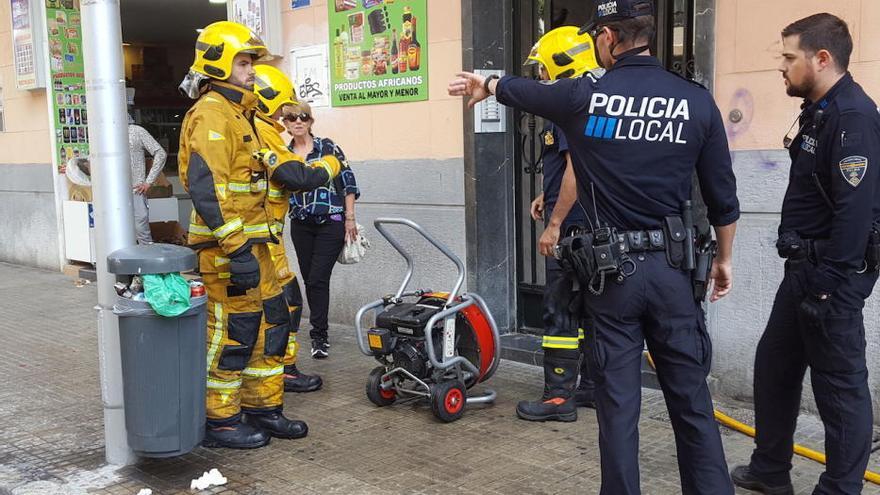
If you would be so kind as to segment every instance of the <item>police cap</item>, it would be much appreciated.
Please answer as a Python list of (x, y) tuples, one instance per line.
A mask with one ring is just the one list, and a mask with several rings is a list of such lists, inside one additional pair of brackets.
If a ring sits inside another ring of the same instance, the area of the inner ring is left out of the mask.
[(600, 26), (613, 22), (644, 16), (654, 15), (653, 0), (599, 0), (596, 4), (596, 8), (590, 21), (580, 29), (579, 34), (587, 33)]

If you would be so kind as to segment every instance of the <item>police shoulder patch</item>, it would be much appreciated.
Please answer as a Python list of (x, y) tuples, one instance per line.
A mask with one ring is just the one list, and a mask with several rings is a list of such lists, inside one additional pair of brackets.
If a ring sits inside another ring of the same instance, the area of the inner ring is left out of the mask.
[(842, 159), (839, 163), (839, 167), (844, 179), (853, 187), (857, 187), (865, 176), (868, 164), (868, 158), (861, 156), (853, 155)]

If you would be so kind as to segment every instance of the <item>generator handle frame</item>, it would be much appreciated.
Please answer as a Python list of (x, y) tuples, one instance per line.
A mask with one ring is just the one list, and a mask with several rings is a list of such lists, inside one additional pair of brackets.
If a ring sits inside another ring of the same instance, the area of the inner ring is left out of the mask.
[(434, 367), (445, 370), (457, 364), (461, 364), (465, 368), (476, 376), (479, 376), (479, 370), (475, 365), (465, 358), (461, 356), (455, 356), (448, 360), (444, 356), (442, 361), (438, 361), (435, 355), (435, 350), (433, 342), (433, 328), (436, 323), (441, 320), (458, 313), (464, 309), (475, 304), (476, 300), (469, 297), (469, 295), (463, 295), (461, 302), (456, 304), (433, 315), (428, 321), (424, 329), (426, 350), (430, 361)]
[(368, 356), (375, 356), (375, 354), (369, 347), (365, 338), (365, 333), (362, 324), (363, 316), (369, 311), (377, 309), (375, 308), (383, 307), (385, 303), (385, 299), (379, 299), (361, 307), (356, 314), (355, 319), (355, 327), (358, 345), (362, 353)]
[(419, 225), (408, 219), (397, 217), (382, 217), (374, 220), (374, 225), (377, 230), (404, 258), (407, 263), (407, 270), (403, 280), (394, 297), (400, 300), (412, 277), (414, 269), (414, 263), (412, 257), (394, 236), (385, 228), (385, 224), (392, 224), (408, 226), (414, 230), (429, 242), (456, 265), (458, 273), (456, 283), (450, 292), (445, 306), (449, 307), (458, 296), (465, 279), (466, 273), (465, 266), (459, 258), (443, 244), (428, 233)]
[(499, 331), (496, 323), (484, 300), (477, 294), (466, 293), (461, 296), (461, 302), (432, 316), (424, 327), (425, 343), (429, 359), (433, 366), (443, 369), (447, 369), (457, 364), (462, 363), (464, 367), (479, 377), (480, 372), (475, 365), (462, 356), (456, 356), (448, 360), (444, 357), (443, 361), (438, 361), (435, 356), (433, 340), (434, 325), (441, 320), (453, 315), (470, 306), (476, 304), (487, 319), (491, 330), (495, 350), (493, 362), (484, 376), (480, 378), (482, 382), (492, 376), (495, 372), (500, 362), (500, 352), (501, 348)]
[[(461, 296), (461, 301), (452, 306), (437, 313), (431, 317), (424, 328), (425, 342), (429, 359), (432, 365), (441, 369), (447, 369), (459, 363), (476, 376), (479, 376), (479, 369), (464, 357), (456, 356), (451, 359), (436, 360), (433, 342), (433, 333), (435, 324), (441, 320), (458, 313), (462, 310), (475, 304), (479, 306), (483, 314), (488, 320), (492, 334), (495, 351), (494, 359), (489, 369), (482, 380), (489, 379), (495, 372), (500, 362), (500, 351), (501, 347), (499, 331), (495, 320), (482, 297), (472, 293), (466, 293)], [(385, 306), (385, 299), (378, 299), (361, 307), (358, 311), (355, 318), (355, 327), (358, 345), (362, 353), (368, 356), (375, 356), (374, 352), (369, 348), (362, 322), (364, 315), (368, 312)], [(418, 295), (414, 292), (400, 295), (405, 296)]]

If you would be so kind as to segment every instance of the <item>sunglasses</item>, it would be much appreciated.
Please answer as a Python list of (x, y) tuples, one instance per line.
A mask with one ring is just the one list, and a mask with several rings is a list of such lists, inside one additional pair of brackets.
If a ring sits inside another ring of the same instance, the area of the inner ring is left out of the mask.
[(310, 114), (303, 112), (302, 113), (285, 115), (283, 119), (288, 122), (295, 122), (296, 120), (300, 120), (305, 123), (309, 122), (312, 118)]
[(606, 25), (598, 25), (591, 28), (586, 31), (589, 36), (593, 39), (594, 43), (598, 37), (603, 33), (606, 27), (611, 31), (618, 32), (619, 30), (613, 27)]

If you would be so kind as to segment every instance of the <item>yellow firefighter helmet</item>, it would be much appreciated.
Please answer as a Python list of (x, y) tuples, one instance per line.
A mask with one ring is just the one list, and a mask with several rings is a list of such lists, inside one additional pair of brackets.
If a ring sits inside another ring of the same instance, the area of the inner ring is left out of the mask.
[(256, 73), (255, 77), (254, 92), (257, 94), (259, 102), (258, 106), (259, 110), (269, 116), (273, 116), (277, 110), (285, 105), (296, 105), (298, 102), (296, 98), (296, 93), (294, 85), (286, 75), (280, 70), (274, 67), (267, 65), (261, 64), (254, 67)]
[(217, 80), (226, 80), (231, 75), (233, 60), (238, 53), (248, 53), (255, 56), (255, 60), (265, 60), (271, 58), (268, 49), (260, 38), (244, 25), (228, 21), (220, 21), (211, 24), (204, 28), (198, 36), (195, 49), (195, 57), (191, 70)]
[(571, 26), (563, 26), (552, 30), (543, 35), (533, 47), (524, 65), (529, 65), (538, 63), (544, 66), (551, 80), (576, 77), (590, 70), (598, 68), (592, 39), (588, 34), (578, 35), (579, 27)]

